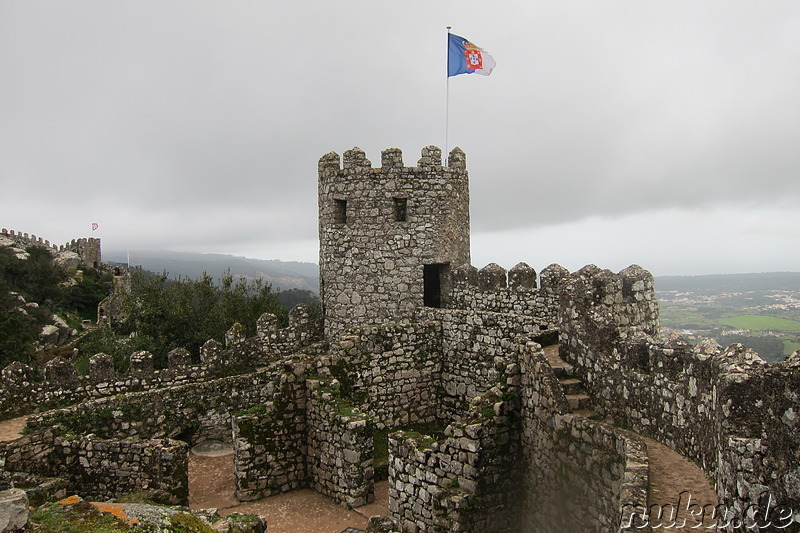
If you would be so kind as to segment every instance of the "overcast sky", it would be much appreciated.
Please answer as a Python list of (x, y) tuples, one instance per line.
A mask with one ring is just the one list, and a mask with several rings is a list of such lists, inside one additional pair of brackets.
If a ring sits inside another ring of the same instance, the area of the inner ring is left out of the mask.
[(402, 148), (407, 166), (415, 164), (424, 145), (445, 146), (446, 26), (490, 52), (498, 64), (491, 76), (461, 75), (450, 79), (449, 145), (463, 148), (470, 173), (473, 265), (497, 262), (508, 269), (523, 260), (538, 270), (554, 261), (574, 270), (590, 262), (615, 271), (637, 262), (657, 275), (800, 270), (800, 3), (795, 0), (469, 1), (350, 1), (0, 0), (0, 225), (62, 243), (75, 237), (100, 236), (104, 249), (129, 250), (150, 249), (228, 253), (267, 259), (317, 261), (316, 165), (321, 155), (360, 146), (376, 166), (385, 147)]

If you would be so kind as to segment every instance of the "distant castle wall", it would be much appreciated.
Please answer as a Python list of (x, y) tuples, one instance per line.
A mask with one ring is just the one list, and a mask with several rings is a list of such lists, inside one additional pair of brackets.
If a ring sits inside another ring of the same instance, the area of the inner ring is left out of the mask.
[(59, 252), (68, 251), (76, 253), (81, 258), (81, 264), (87, 267), (98, 268), (102, 260), (101, 247), (101, 240), (98, 238), (87, 238), (75, 239), (61, 246), (51, 245), (49, 241), (33, 235), (3, 228), (0, 232), (2, 235), (16, 242), (22, 246), (38, 246), (46, 248), (52, 253), (55, 254)]

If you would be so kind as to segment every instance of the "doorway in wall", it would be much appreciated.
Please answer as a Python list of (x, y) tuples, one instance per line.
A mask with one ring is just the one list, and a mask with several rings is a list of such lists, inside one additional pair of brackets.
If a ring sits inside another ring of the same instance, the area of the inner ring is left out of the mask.
[(424, 265), (423, 270), (424, 292), (424, 305), (427, 307), (433, 307), (438, 308), (445, 307), (447, 295), (449, 292), (449, 275), (450, 267), (449, 263), (436, 263), (432, 264)]

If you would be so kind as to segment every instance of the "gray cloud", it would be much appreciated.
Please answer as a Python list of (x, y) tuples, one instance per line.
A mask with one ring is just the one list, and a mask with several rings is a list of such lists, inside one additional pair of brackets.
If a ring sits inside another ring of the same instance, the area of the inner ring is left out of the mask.
[(323, 153), (361, 146), (376, 165), (382, 148), (402, 147), (407, 165), (415, 164), (422, 145), (444, 145), (446, 81), (444, 75), (445, 25), (475, 41), (495, 56), (499, 65), (491, 77), (461, 76), (449, 80), (449, 145), (465, 149), (471, 176), (473, 231), (486, 233), (541, 228), (588, 219), (654, 213), (665, 210), (756, 209), (791, 205), (799, 199), (800, 138), (799, 7), (795, 2), (569, 2), (406, 2), (401, 5), (370, 1), (276, 3), (183, 1), (119, 3), (85, 0), (64, 3), (34, 0), (0, 3), (0, 118), (1, 225), (61, 240), (84, 235), (90, 221), (98, 221), (107, 248), (143, 246), (231, 252), (298, 248), (289, 243), (311, 243), (316, 238), (316, 161)]

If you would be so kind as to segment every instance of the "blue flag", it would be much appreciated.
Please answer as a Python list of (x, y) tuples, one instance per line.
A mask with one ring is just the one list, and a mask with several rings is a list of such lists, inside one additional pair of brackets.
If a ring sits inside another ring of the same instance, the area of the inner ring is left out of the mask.
[(495, 60), (486, 51), (470, 42), (462, 37), (454, 34), (448, 33), (448, 77), (463, 74), (469, 74), (476, 73), (487, 76), (491, 73), (496, 64)]

